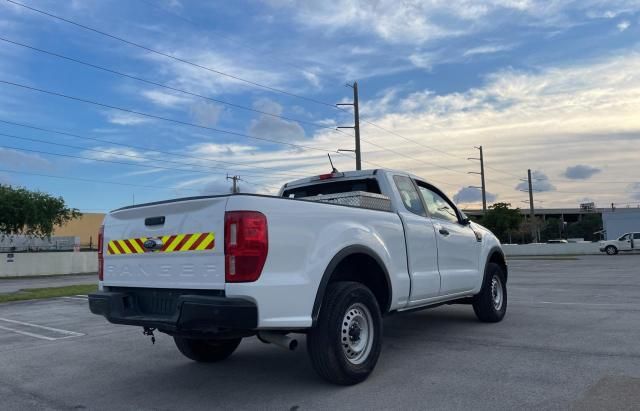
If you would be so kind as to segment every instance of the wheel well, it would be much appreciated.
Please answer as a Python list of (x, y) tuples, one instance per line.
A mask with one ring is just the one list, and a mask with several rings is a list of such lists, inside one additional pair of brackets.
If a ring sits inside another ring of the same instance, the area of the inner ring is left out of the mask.
[(340, 281), (352, 281), (361, 283), (369, 288), (376, 298), (382, 313), (388, 312), (390, 302), (390, 287), (386, 272), (381, 263), (371, 256), (363, 253), (356, 253), (349, 255), (342, 259), (332, 272), (329, 283)]
[(508, 268), (506, 262), (506, 260), (502, 252), (498, 251), (493, 251), (489, 258), (488, 262), (491, 262), (497, 264), (502, 268), (505, 275), (505, 281), (507, 280), (508, 276)]

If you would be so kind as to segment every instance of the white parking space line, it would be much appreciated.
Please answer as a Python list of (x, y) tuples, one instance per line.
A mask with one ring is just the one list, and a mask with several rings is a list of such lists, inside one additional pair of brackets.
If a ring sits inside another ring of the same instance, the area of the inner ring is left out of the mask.
[[(32, 337), (49, 341), (53, 341), (59, 339), (57, 338), (49, 337), (24, 331), (13, 329), (8, 327), (0, 326), (0, 330), (4, 330), (14, 332), (18, 334), (19, 334)], [(65, 338), (67, 337), (62, 337)]]
[(558, 305), (584, 306), (605, 306), (624, 307), (628, 307), (635, 304), (631, 303), (594, 303), (572, 302), (562, 302), (540, 301), (534, 301), (514, 300), (510, 301), (514, 303), (535, 304)]
[(12, 328), (0, 325), (0, 329), (11, 331), (16, 333), (41, 339), (52, 341), (68, 338), (78, 337), (86, 335), (81, 333), (65, 330), (44, 326), (37, 324), (30, 323), (14, 320), (4, 318), (0, 318), (0, 322), (1, 321), (8, 323), (13, 324), (45, 330), (57, 333), (64, 335), (64, 337), (51, 337), (44, 335), (38, 334), (34, 332), (19, 330)]
[(59, 298), (73, 300), (87, 301), (88, 299), (87, 297), (69, 296), (64, 296)]

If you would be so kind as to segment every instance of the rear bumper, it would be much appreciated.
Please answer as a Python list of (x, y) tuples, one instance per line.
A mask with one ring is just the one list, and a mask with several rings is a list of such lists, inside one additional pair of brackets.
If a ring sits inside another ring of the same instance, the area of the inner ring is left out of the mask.
[(89, 306), (92, 313), (104, 316), (110, 323), (156, 328), (161, 331), (176, 335), (197, 334), (222, 334), (233, 330), (248, 331), (257, 328), (258, 314), (256, 303), (245, 299), (171, 292), (162, 290), (151, 290), (129, 289), (124, 290), (99, 292), (89, 295)]

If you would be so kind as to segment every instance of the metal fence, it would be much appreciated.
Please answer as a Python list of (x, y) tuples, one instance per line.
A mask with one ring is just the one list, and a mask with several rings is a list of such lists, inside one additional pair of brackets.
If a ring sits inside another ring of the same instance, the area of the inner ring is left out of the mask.
[[(0, 236), (0, 252), (8, 252), (12, 253), (19, 252), (35, 252), (44, 251), (48, 252), (55, 251), (79, 251), (83, 249), (79, 237), (67, 236), (62, 236), (46, 238), (42, 238), (20, 235), (14, 236)], [(86, 244), (84, 249), (95, 249), (95, 244)]]

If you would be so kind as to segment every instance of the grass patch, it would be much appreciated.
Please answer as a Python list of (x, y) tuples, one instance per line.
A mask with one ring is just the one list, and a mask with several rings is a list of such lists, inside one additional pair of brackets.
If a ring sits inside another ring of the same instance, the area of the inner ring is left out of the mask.
[(0, 294), (0, 303), (16, 301), (40, 299), (78, 295), (85, 295), (97, 291), (97, 284), (85, 284), (83, 285), (74, 285), (59, 287), (38, 288), (21, 290), (17, 292), (6, 294)]

